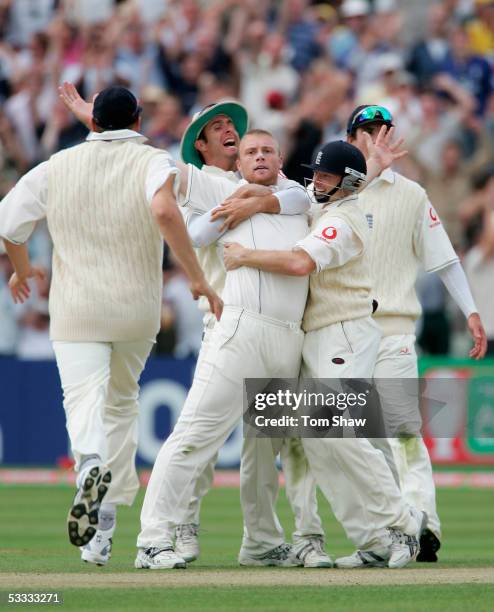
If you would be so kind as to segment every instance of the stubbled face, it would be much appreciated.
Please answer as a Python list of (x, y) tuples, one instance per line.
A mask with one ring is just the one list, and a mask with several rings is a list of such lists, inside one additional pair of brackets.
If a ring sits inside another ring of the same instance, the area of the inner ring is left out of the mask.
[(195, 144), (196, 149), (201, 153), (207, 165), (217, 166), (227, 170), (234, 170), (239, 148), (239, 136), (230, 117), (223, 115), (218, 115), (206, 124), (203, 131), (206, 141), (198, 139)]
[(238, 168), (241, 171), (243, 178), (249, 182), (269, 186), (277, 183), (278, 175), (282, 166), (282, 158), (280, 154), (277, 142), (271, 136), (258, 134), (246, 135), (241, 141), (240, 146), (239, 161), (237, 162)]
[(313, 176), (313, 180), (314, 188), (316, 195), (322, 195), (326, 194), (334, 188), (338, 184), (342, 176), (320, 171), (315, 171)]

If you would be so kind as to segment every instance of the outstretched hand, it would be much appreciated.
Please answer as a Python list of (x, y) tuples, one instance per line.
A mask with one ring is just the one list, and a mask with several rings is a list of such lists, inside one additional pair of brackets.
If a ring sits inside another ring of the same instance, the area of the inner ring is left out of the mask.
[(69, 111), (73, 113), (75, 117), (89, 129), (91, 129), (91, 124), (93, 109), (93, 103), (86, 102), (80, 95), (74, 85), (69, 82), (64, 82), (58, 89), (60, 98)]
[(470, 357), (476, 360), (480, 360), (485, 356), (487, 349), (487, 337), (482, 322), (478, 313), (472, 313), (467, 320), (467, 326), (474, 342), (474, 346), (469, 353)]
[(34, 279), (45, 280), (46, 277), (46, 273), (44, 269), (40, 267), (32, 266), (25, 277), (21, 278), (15, 273), (12, 274), (8, 284), (11, 295), (13, 299), (14, 303), (24, 303), (30, 296), (31, 290), (28, 284), (28, 279)]
[(401, 149), (405, 140), (401, 137), (393, 143), (393, 138), (395, 131), (394, 127), (388, 129), (386, 125), (382, 125), (375, 142), (373, 142), (371, 136), (367, 132), (362, 131), (368, 153), (368, 162), (372, 161), (376, 162), (381, 172), (392, 165), (396, 161), (407, 155), (409, 151)]

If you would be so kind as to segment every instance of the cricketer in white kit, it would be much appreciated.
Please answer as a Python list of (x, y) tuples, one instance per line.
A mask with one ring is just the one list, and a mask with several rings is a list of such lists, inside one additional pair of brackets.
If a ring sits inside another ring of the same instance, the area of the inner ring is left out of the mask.
[[(466, 317), (475, 345), (470, 354), (475, 359), (483, 358), (486, 350), (485, 333), (462, 267), (443, 226), (424, 189), (419, 185), (388, 168), (372, 181), (359, 197), (359, 205), (372, 225), (371, 267), (373, 294), (379, 305), (374, 317), (383, 334), (379, 347), (374, 375), (379, 390), (387, 428), (388, 439), (372, 441), (385, 452), (383, 445), (390, 444), (404, 497), (411, 504), (428, 514), (428, 523), (421, 539), (420, 561), (436, 561), (441, 537), (441, 529), (436, 507), (434, 481), (429, 453), (420, 434), (422, 422), (418, 404), (418, 370), (415, 346), (415, 324), (422, 311), (415, 289), (419, 265), (429, 272), (437, 272), (451, 295)], [(352, 112), (347, 125), (348, 141), (358, 147), (366, 156), (367, 148), (365, 134), (375, 138), (382, 126), (392, 127), (393, 118), (386, 108), (378, 106), (359, 106)], [(407, 386), (407, 393), (403, 388), (402, 379), (414, 379)]]
[[(225, 260), (228, 270), (236, 270), (246, 266), (262, 271), (305, 278), (310, 274), (310, 291), (303, 322), (306, 333), (303, 349), (303, 376), (317, 378), (371, 378), (381, 335), (379, 328), (372, 320), (370, 261), (367, 249), (369, 238), (366, 218), (358, 207), (356, 196), (352, 195), (365, 177), (366, 169), (365, 157), (354, 147), (342, 141), (328, 144), (321, 148), (313, 165), (315, 191), (330, 196), (319, 217), (313, 220), (311, 233), (286, 251), (251, 249), (235, 244), (225, 246)], [(350, 557), (359, 559), (362, 565), (401, 567), (416, 556), (418, 549), (417, 539), (425, 516), (405, 504), (382, 453), (363, 438), (343, 439), (303, 438), (302, 442), (312, 473), (348, 536), (360, 549)], [(335, 561), (337, 565), (345, 566), (347, 558)], [(335, 202), (334, 197), (339, 190), (343, 197)]]
[(26, 243), (38, 220), (46, 217), (53, 244), (53, 271), (50, 293), (50, 337), (53, 343), (63, 389), (67, 426), (78, 475), (78, 490), (68, 517), (68, 530), (71, 543), (82, 548), (83, 560), (103, 565), (109, 560), (116, 521), (116, 506), (133, 503), (139, 484), (134, 464), (137, 444), (138, 381), (159, 329), (161, 301), (163, 237), (167, 240), (190, 279), (194, 296), (207, 295), (217, 316), (221, 311), (221, 301), (205, 281), (186, 232), (174, 195), (179, 172), (168, 153), (146, 146), (140, 132), (140, 108), (131, 92), (121, 87), (109, 87), (97, 95), (90, 120), (92, 130), (85, 143), (57, 153), (25, 175), (0, 204), (0, 231), (16, 271), (9, 283), (14, 300), (23, 302), (30, 293), (27, 281), (40, 273), (30, 266)]

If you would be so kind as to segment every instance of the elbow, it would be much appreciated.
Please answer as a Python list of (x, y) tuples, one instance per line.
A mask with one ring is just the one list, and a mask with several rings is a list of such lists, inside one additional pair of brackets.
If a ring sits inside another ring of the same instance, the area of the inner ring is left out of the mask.
[(200, 248), (206, 246), (200, 235), (197, 231), (195, 231), (193, 227), (187, 227), (187, 231), (193, 247), (196, 248)]
[(166, 224), (173, 223), (176, 219), (177, 215), (181, 215), (180, 214), (177, 207), (175, 203), (160, 201), (162, 202), (157, 203), (153, 203), (152, 208), (152, 212), (153, 216), (157, 222), (160, 226)]

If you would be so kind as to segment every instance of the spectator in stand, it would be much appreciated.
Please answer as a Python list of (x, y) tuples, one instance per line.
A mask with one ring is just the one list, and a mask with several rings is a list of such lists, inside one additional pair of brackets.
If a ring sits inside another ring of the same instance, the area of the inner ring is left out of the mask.
[(342, 22), (342, 26), (336, 29), (333, 35), (329, 40), (329, 53), (336, 65), (342, 68), (349, 68), (352, 57), (356, 54), (361, 54), (361, 47), (362, 41), (369, 31), (370, 23), (370, 5), (368, 0), (344, 0), (340, 8), (340, 15)]
[(164, 84), (158, 66), (158, 46), (146, 40), (144, 26), (140, 21), (138, 12), (134, 11), (128, 15), (122, 34), (122, 38), (117, 45), (115, 57), (115, 71), (118, 82), (132, 91), (139, 97), (146, 85), (155, 85), (160, 86)]
[(483, 214), (483, 226), (478, 240), (474, 247), (466, 254), (464, 261), (464, 267), (477, 305), (485, 327), (488, 341), (487, 355), (494, 356), (494, 310), (492, 306), (494, 302), (494, 207), (494, 179), (491, 178), (491, 193)]
[(14, 94), (5, 102), (5, 112), (19, 136), (24, 155), (30, 165), (35, 165), (42, 157), (39, 140), (46, 122), (51, 114), (53, 106), (56, 100), (56, 91), (50, 81), (46, 79), (41, 69), (32, 67), (33, 69), (16, 75), (16, 80), (12, 82)]
[(490, 203), (494, 201), (494, 166), (487, 166), (472, 178), (471, 187), (471, 194), (458, 206), (458, 215), (462, 224), (466, 247), (469, 249), (477, 243), (481, 232), (484, 225), (483, 222), (485, 211), (489, 209)]
[(450, 76), (445, 74), (437, 74), (433, 81), (434, 89), (425, 90), (420, 97), (422, 112), (422, 120), (411, 132), (407, 147), (423, 165), (427, 166), (432, 172), (439, 173), (441, 168), (441, 152), (445, 143), (456, 136), (462, 123), (474, 111), (475, 103), (473, 97)]
[(412, 157), (411, 162), (416, 164), (419, 181), (428, 193), (438, 213), (453, 244), (457, 248), (463, 246), (463, 230), (459, 212), (460, 205), (467, 197), (471, 190), (472, 179), (485, 166), (490, 163), (494, 163), (494, 150), (492, 141), (489, 133), (482, 129), (482, 123), (474, 117), (470, 117), (464, 122), (476, 133), (477, 143), (474, 154), (470, 157), (466, 158), (463, 151), (462, 142), (458, 137), (446, 141), (440, 152), (440, 163), (439, 170), (435, 172), (417, 157)]
[(475, 0), (475, 7), (476, 13), (475, 18), (468, 22), (466, 27), (470, 42), (472, 51), (477, 54), (486, 57), (489, 61), (491, 65), (494, 65), (494, 0)]
[(41, 148), (40, 155), (42, 159), (47, 159), (54, 153), (60, 150), (82, 143), (85, 139), (88, 133), (87, 128), (76, 120), (75, 121), (73, 116), (66, 108), (60, 100), (57, 100), (40, 138), (40, 144)]
[(285, 34), (287, 40), (293, 51), (292, 66), (297, 70), (301, 72), (305, 71), (315, 59), (319, 58), (322, 54), (322, 50), (317, 41), (317, 34), (319, 27), (316, 14), (309, 10), (309, 4), (308, 0), (287, 0), (281, 4), (281, 11), (279, 23), (281, 27), (281, 31)]
[(168, 150), (173, 157), (178, 157), (178, 149), (183, 131), (183, 125), (185, 118), (183, 114), (180, 101), (177, 97), (167, 94), (163, 94), (157, 101), (146, 126), (146, 133), (152, 146)]
[(488, 62), (482, 57), (472, 53), (467, 33), (463, 27), (455, 27), (449, 36), (450, 52), (440, 67), (441, 72), (449, 74), (452, 78), (469, 92), (476, 100), (476, 106), (475, 111), (479, 116), (484, 114), (487, 102), (493, 90), (493, 84), (492, 69)]
[[(300, 75), (290, 64), (290, 54), (285, 38), (279, 33), (268, 33), (265, 25), (261, 22), (254, 22), (254, 30), (260, 37), (254, 38), (255, 44), (241, 53), (239, 58), (241, 83), (240, 100), (248, 108), (252, 127), (268, 127), (265, 122), (265, 116), (268, 109), (288, 103), (294, 99), (300, 80)], [(275, 91), (282, 97), (283, 101), (277, 104), (268, 98)]]
[(7, 20), (7, 25), (5, 35), (9, 43), (22, 47), (26, 45), (30, 39), (32, 34), (46, 30), (54, 14), (56, 0), (7, 0), (6, 4), (7, 10), (6, 16)]
[(407, 68), (416, 78), (420, 87), (428, 85), (433, 77), (438, 73), (446, 60), (450, 52), (448, 37), (448, 13), (446, 8), (443, 4), (435, 3), (428, 8), (427, 19), (427, 36), (413, 45), (409, 53)]

